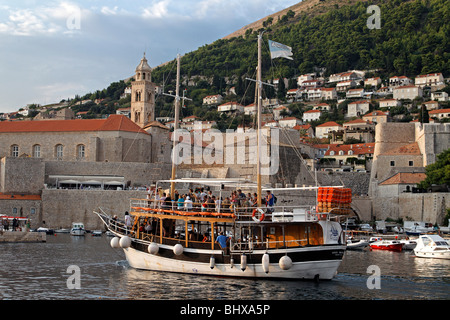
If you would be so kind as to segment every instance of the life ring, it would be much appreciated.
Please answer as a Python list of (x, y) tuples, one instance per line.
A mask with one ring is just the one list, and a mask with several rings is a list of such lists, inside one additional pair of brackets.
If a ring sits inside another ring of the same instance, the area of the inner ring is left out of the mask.
[[(256, 222), (262, 222), (264, 220), (265, 216), (265, 215), (264, 211), (260, 208), (255, 208), (253, 211), (252, 215), (252, 219)], [(259, 212), (261, 215), (259, 219), (256, 216), (256, 212)]]

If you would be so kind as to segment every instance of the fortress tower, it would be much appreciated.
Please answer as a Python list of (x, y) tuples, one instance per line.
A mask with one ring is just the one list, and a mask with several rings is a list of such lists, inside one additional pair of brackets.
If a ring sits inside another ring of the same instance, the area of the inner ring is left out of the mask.
[(151, 122), (155, 120), (155, 91), (156, 85), (151, 80), (151, 74), (152, 70), (148, 63), (144, 52), (144, 55), (139, 64), (136, 68), (135, 81), (132, 82), (131, 105), (131, 120), (142, 128)]

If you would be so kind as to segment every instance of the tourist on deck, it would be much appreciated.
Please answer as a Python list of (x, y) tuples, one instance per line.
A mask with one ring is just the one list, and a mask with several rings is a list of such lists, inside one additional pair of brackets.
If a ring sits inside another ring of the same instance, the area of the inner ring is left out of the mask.
[(128, 235), (128, 230), (131, 230), (133, 223), (133, 217), (127, 212), (125, 212), (125, 222), (126, 232)]
[(274, 211), (274, 197), (270, 190), (267, 191), (266, 199), (265, 197), (266, 203), (267, 211), (270, 212), (270, 213)]
[(227, 250), (229, 238), (225, 236), (223, 232), (220, 232), (218, 237), (216, 239), (216, 243), (218, 243), (222, 249), (226, 251)]
[(178, 210), (182, 210), (184, 207), (185, 197), (187, 196), (183, 195), (179, 197), (177, 202), (178, 206)]
[(191, 196), (187, 196), (184, 202), (185, 210), (188, 211), (192, 210), (193, 206), (193, 203), (190, 197)]

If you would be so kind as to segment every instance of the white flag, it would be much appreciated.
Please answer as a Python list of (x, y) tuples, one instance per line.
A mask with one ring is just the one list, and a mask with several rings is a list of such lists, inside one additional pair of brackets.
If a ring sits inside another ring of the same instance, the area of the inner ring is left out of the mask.
[(269, 46), (271, 54), (271, 58), (274, 59), (280, 57), (287, 58), (285, 59), (293, 60), (292, 55), (293, 55), (292, 50), (292, 48), (283, 44), (279, 43), (269, 40)]

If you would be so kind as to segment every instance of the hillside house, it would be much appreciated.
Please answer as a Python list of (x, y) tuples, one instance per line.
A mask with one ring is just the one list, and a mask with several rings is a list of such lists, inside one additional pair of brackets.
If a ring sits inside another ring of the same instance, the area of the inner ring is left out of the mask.
[(285, 128), (292, 128), (296, 126), (297, 125), (302, 125), (302, 121), (299, 119), (295, 117), (285, 117), (287, 118), (280, 119), (278, 122), (280, 127)]
[(403, 86), (395, 88), (393, 91), (393, 98), (398, 100), (402, 99), (406, 99), (413, 100), (418, 97), (423, 97), (423, 92), (422, 88), (417, 86), (411, 85), (406, 85), (408, 86)]
[(369, 101), (365, 100), (360, 100), (362, 101), (356, 101), (348, 104), (348, 106), (347, 117), (351, 118), (352, 117), (358, 117), (368, 112), (370, 107), (370, 105)]
[(364, 80), (364, 86), (377, 87), (380, 85), (381, 85), (381, 78), (379, 77), (371, 77), (373, 78), (368, 78)]
[(422, 88), (426, 86), (430, 86), (431, 87), (433, 86), (444, 85), (444, 79), (442, 73), (432, 73), (430, 74), (422, 75), (418, 75), (415, 79), (415, 85)]
[(217, 105), (221, 104), (223, 100), (223, 96), (219, 94), (215, 95), (210, 95), (203, 98), (203, 105)]
[(303, 113), (303, 117), (302, 118), (304, 122), (308, 122), (312, 121), (319, 120), (322, 114), (323, 113), (319, 110), (310, 110)]
[(369, 121), (376, 124), (380, 123), (384, 123), (389, 121), (389, 117), (388, 113), (378, 110), (376, 110), (363, 116), (362, 119), (365, 121)]
[(321, 98), (325, 100), (333, 100), (337, 99), (337, 93), (336, 88), (321, 88), (322, 95)]
[(390, 109), (392, 107), (398, 107), (402, 105), (400, 101), (395, 99), (384, 99), (379, 101), (379, 107), (382, 108), (386, 108)]
[(396, 76), (389, 78), (389, 86), (395, 88), (401, 86), (405, 86), (412, 85), (414, 84), (413, 80), (405, 76)]
[(444, 92), (432, 92), (431, 95), (431, 100), (442, 101), (440, 102), (445, 102), (449, 100), (449, 96), (448, 93)]
[(327, 138), (329, 133), (343, 129), (343, 127), (335, 122), (334, 121), (330, 121), (316, 127), (316, 137), (319, 138)]
[(443, 109), (433, 110), (429, 112), (429, 117), (431, 118), (435, 118), (439, 120), (446, 118), (450, 118), (450, 108), (446, 108), (448, 109)]
[(244, 106), (236, 102), (228, 102), (224, 104), (218, 106), (218, 112), (229, 113), (243, 113), (244, 111)]

